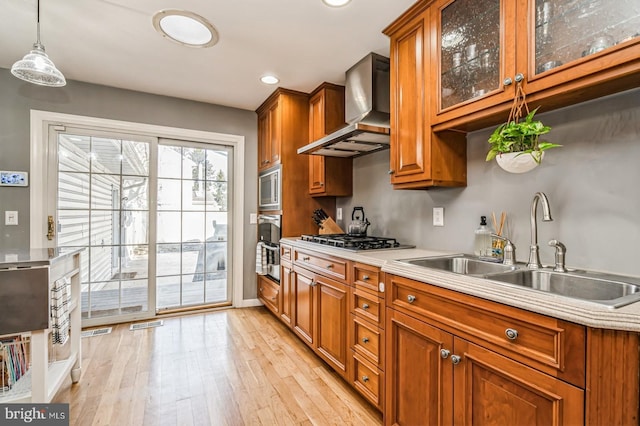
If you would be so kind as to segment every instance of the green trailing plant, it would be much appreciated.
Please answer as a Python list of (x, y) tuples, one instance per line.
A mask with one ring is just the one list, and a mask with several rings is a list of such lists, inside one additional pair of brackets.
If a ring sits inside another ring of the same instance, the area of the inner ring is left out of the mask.
[[(491, 147), (486, 157), (486, 161), (492, 160), (498, 155), (505, 153), (512, 153), (519, 152), (519, 155), (530, 154), (538, 165), (541, 161), (543, 151), (562, 146), (544, 140), (540, 140), (540, 136), (548, 133), (552, 129), (538, 120), (534, 120), (534, 116), (539, 108), (529, 111), (525, 101), (525, 96), (520, 86), (518, 86), (518, 91), (510, 114), (507, 122), (502, 124), (496, 128), (487, 141)], [(522, 108), (526, 109), (527, 115), (522, 119)]]

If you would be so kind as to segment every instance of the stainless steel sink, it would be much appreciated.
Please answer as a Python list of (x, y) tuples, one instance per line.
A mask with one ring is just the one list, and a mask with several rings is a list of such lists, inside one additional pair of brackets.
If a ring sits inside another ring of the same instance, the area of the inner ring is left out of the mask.
[(472, 256), (461, 254), (457, 255), (419, 258), (413, 259), (404, 259), (400, 261), (405, 263), (444, 271), (467, 275), (477, 275), (482, 276), (488, 274), (517, 270), (517, 266), (510, 266), (489, 261), (485, 261)]
[(640, 280), (635, 278), (581, 271), (573, 273), (563, 273), (546, 270), (532, 270), (523, 269), (499, 274), (486, 275), (485, 278), (504, 283), (525, 287), (562, 296), (596, 302), (614, 308), (620, 307), (640, 300)]

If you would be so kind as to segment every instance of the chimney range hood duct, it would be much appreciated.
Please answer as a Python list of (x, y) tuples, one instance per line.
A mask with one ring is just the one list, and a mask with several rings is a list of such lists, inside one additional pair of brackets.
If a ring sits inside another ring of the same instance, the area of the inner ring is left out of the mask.
[(346, 72), (345, 95), (345, 119), (347, 126), (298, 149), (296, 153), (314, 155), (340, 157), (356, 157), (389, 148), (390, 122), (389, 96), (390, 94), (389, 59), (385, 57), (371, 52)]

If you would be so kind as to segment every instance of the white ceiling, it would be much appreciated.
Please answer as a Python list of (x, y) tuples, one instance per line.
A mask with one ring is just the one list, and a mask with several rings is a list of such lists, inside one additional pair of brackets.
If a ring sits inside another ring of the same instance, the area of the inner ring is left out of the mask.
[[(309, 93), (322, 82), (344, 83), (344, 72), (370, 51), (389, 56), (389, 40), (381, 31), (417, 0), (354, 0), (344, 8), (328, 8), (318, 0), (40, 0), (41, 41), (50, 57), (68, 79), (252, 110), (256, 109), (276, 87), (262, 84), (258, 78), (267, 73), (273, 73), (280, 78), (279, 86)], [(0, 67), (9, 69), (13, 63), (25, 55), (36, 39), (36, 0), (0, 0)], [(152, 14), (163, 9), (180, 9), (192, 11), (208, 19), (218, 29), (220, 40), (217, 45), (206, 49), (185, 47), (167, 40), (155, 31), (152, 24)]]

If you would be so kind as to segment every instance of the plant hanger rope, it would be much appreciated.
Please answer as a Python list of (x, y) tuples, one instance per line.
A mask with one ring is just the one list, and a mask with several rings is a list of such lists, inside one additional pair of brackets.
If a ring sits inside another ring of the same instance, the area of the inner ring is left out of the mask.
[(516, 92), (511, 110), (507, 121), (508, 123), (513, 121), (517, 122), (525, 115), (522, 110), (525, 109), (527, 116), (530, 112), (528, 106), (526, 102), (526, 94), (522, 87), (522, 82), (516, 82)]

